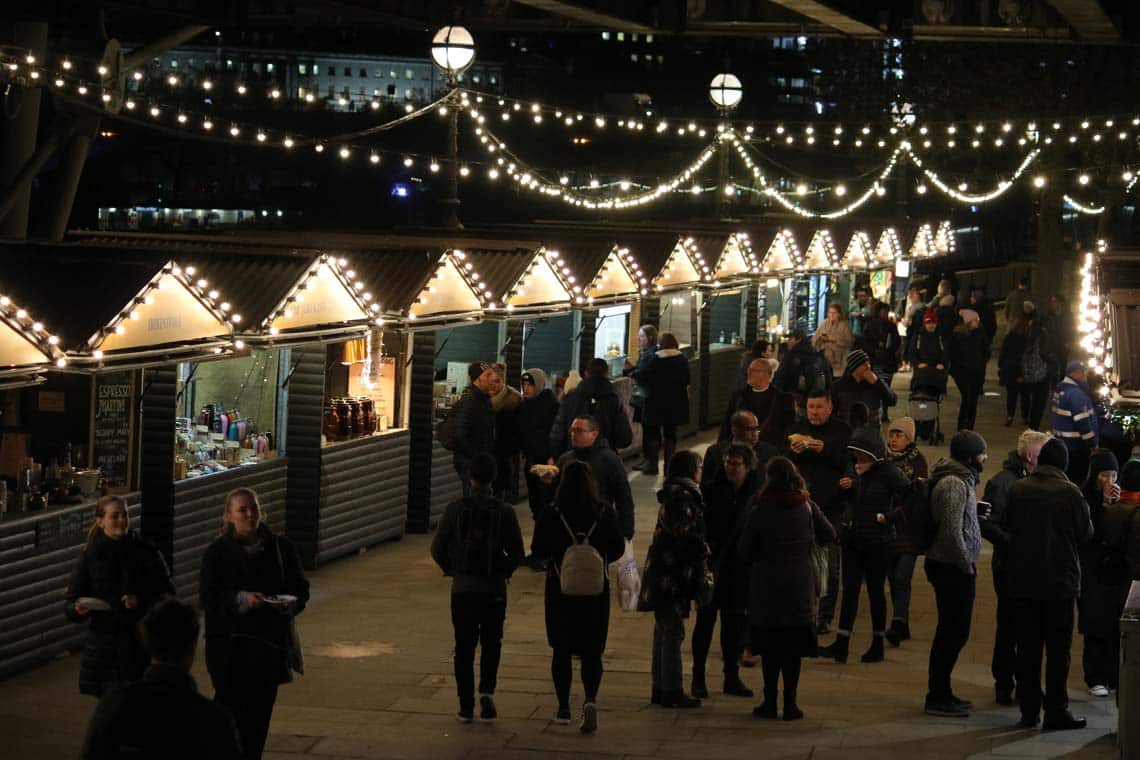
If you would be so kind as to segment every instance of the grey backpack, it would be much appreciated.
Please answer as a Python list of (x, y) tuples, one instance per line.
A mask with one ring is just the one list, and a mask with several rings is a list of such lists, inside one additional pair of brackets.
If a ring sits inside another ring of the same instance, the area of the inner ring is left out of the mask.
[(555, 572), (559, 575), (561, 592), (564, 596), (583, 597), (599, 595), (604, 592), (607, 566), (603, 557), (588, 541), (597, 524), (596, 520), (587, 533), (575, 533), (561, 513), (559, 517), (563, 523), (573, 542), (566, 550), (563, 556), (560, 568), (555, 564)]

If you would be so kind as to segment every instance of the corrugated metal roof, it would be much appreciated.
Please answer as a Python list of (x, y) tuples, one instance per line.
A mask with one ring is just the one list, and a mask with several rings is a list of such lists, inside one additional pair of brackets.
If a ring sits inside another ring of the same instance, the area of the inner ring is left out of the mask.
[(256, 329), (280, 302), (287, 296), (314, 261), (315, 256), (311, 254), (288, 256), (243, 256), (223, 255), (216, 251), (207, 254), (197, 253), (177, 253), (175, 260), (184, 267), (191, 266), (196, 268), (192, 280), (203, 279), (209, 284), (205, 287), (217, 287), (232, 306), (232, 312), (242, 315), (243, 329)]
[(444, 252), (442, 248), (423, 248), (358, 250), (348, 255), (350, 264), (380, 305), (384, 313), (391, 314), (401, 313), (418, 297), (435, 271)]
[(498, 304), (502, 304), (507, 292), (520, 278), (536, 255), (536, 251), (525, 249), (499, 250), (464, 248), (463, 252), (474, 267), (474, 271), (491, 289), (491, 300)]
[(597, 238), (570, 238), (554, 239), (545, 241), (545, 248), (549, 251), (557, 251), (570, 273), (575, 279), (574, 284), (583, 287), (593, 280), (615, 246), (615, 241), (611, 238), (595, 237)]

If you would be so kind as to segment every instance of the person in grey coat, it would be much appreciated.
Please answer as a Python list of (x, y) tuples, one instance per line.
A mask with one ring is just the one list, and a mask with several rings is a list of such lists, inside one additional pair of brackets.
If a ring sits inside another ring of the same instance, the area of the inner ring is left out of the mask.
[(977, 433), (969, 430), (956, 433), (950, 444), (951, 459), (940, 460), (931, 471), (930, 514), (938, 530), (926, 554), (925, 572), (934, 589), (938, 613), (937, 627), (931, 647), (928, 672), (928, 691), (925, 704), (926, 714), (944, 717), (968, 717), (971, 704), (956, 697), (951, 690), (951, 675), (960, 653), (968, 640), (976, 588), (976, 564), (981, 554), (981, 538), (975, 491), (987, 454), (986, 441)]

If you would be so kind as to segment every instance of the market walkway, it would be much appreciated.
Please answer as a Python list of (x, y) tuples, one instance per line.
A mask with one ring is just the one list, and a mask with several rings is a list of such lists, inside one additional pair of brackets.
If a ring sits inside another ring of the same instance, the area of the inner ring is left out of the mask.
[[(542, 575), (522, 569), (512, 583), (497, 701), (501, 718), (493, 724), (458, 725), (451, 663), (448, 585), (428, 556), (429, 536), (410, 536), (312, 573), (313, 600), (300, 620), (309, 674), (281, 690), (266, 757), (277, 758), (567, 758), (800, 758), (856, 760), (889, 756), (935, 758), (996, 757), (1117, 757), (1112, 737), (1117, 714), (1110, 700), (1091, 699), (1081, 681), (1079, 635), (1075, 642), (1070, 686), (1074, 712), (1089, 717), (1089, 728), (1075, 732), (1047, 733), (1013, 729), (1017, 710), (994, 705), (989, 665), (994, 626), (994, 600), (987, 556), (981, 565), (972, 637), (956, 672), (955, 691), (975, 703), (977, 711), (968, 720), (931, 719), (922, 713), (928, 650), (934, 622), (933, 595), (919, 567), (912, 613), (914, 640), (888, 652), (885, 664), (870, 665), (807, 661), (801, 683), (801, 704), (808, 718), (796, 723), (758, 722), (749, 715), (754, 702), (715, 694), (699, 711), (669, 711), (648, 705), (651, 616), (613, 612), (600, 701), (600, 733), (589, 737), (552, 722), (555, 706), (543, 620)], [(72, 656), (0, 683), (0, 755), (11, 758), (75, 758), (93, 702), (76, 694), (78, 657)], [(986, 397), (981, 404), (979, 427), (994, 452), (986, 475), (992, 475), (1019, 431), (1002, 427), (998, 398)], [(636, 474), (631, 478), (638, 507), (637, 553), (643, 558), (655, 513), (654, 484)], [(870, 636), (865, 599), (852, 651), (861, 652)], [(943, 409), (943, 420), (953, 421), (958, 402), (951, 396)], [(745, 680), (758, 691), (760, 672), (744, 670)], [(210, 684), (199, 662), (196, 678), (206, 691)], [(520, 505), (526, 536), (530, 533), (529, 513)], [(909, 377), (898, 376), (895, 386), (902, 390)]]

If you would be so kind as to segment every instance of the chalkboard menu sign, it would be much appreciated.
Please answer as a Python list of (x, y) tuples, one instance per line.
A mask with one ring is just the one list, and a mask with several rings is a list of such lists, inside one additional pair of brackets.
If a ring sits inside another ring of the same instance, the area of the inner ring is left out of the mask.
[(130, 455), (134, 416), (136, 406), (134, 372), (124, 372), (99, 373), (94, 376), (93, 389), (93, 417), (90, 465), (101, 470), (104, 478), (109, 480), (112, 489), (129, 489), (131, 476), (131, 460)]

